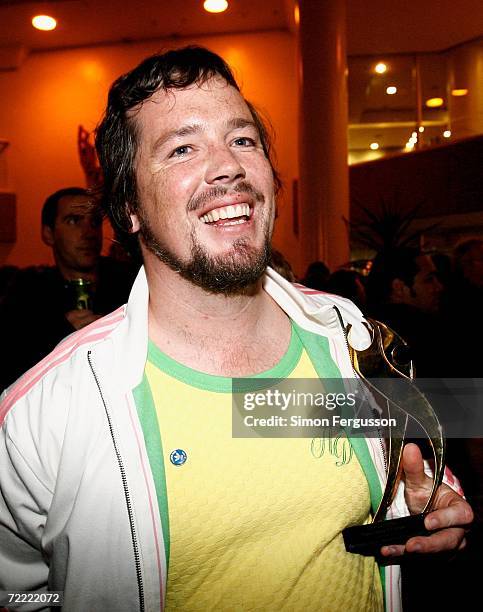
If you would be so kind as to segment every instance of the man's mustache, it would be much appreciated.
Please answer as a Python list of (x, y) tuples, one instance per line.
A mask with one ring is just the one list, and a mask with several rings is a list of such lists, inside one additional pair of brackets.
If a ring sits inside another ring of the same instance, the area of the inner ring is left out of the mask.
[(187, 211), (190, 212), (198, 210), (210, 202), (221, 198), (228, 194), (241, 193), (249, 195), (256, 201), (262, 203), (265, 201), (264, 195), (249, 182), (244, 180), (239, 182), (235, 187), (228, 188), (228, 187), (220, 185), (215, 186), (191, 198), (187, 206)]

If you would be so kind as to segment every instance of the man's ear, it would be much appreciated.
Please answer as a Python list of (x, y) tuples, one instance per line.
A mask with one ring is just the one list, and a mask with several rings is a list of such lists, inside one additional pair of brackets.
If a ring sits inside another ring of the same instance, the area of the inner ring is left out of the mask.
[(46, 225), (42, 225), (41, 231), (41, 235), (43, 242), (47, 245), (51, 247), (53, 247), (55, 242), (54, 237), (53, 229), (50, 226)]
[(137, 215), (131, 212), (130, 216), (132, 227), (130, 231), (133, 234), (139, 231), (140, 227), (140, 225), (139, 220)]

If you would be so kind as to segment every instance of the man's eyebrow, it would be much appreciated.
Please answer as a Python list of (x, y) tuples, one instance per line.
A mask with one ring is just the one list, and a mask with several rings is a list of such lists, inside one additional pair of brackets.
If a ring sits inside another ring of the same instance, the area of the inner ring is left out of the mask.
[(256, 129), (257, 129), (255, 124), (253, 120), (249, 119), (241, 118), (234, 118), (227, 121), (226, 125), (228, 129), (238, 129), (248, 127), (252, 127)]
[(179, 128), (171, 130), (165, 133), (157, 139), (153, 146), (153, 152), (155, 152), (163, 146), (167, 142), (171, 140), (176, 138), (180, 138), (191, 135), (200, 133), (202, 129), (201, 125), (197, 124), (189, 124)]

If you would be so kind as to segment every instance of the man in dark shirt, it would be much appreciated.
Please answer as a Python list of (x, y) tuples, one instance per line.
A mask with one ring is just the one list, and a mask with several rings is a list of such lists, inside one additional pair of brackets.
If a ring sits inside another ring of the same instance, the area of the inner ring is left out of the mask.
[[(47, 198), (42, 210), (42, 240), (52, 248), (56, 266), (31, 267), (18, 272), (3, 301), (1, 312), (2, 343), (7, 357), (0, 376), (2, 390), (52, 350), (60, 340), (74, 331), (80, 329), (126, 302), (134, 277), (134, 271), (126, 265), (100, 255), (102, 244), (102, 219), (97, 206), (84, 188), (73, 187), (59, 190)], [(77, 308), (72, 285), (82, 280), (90, 293), (89, 308)]]
[(446, 351), (447, 331), (441, 327), (438, 315), (443, 288), (438, 278), (437, 270), (429, 255), (425, 254), (414, 248), (400, 247), (378, 254), (374, 261), (367, 283), (368, 309), (370, 316), (385, 323), (397, 332), (408, 342), (416, 368), (416, 372), (419, 377), (437, 377), (448, 376)]

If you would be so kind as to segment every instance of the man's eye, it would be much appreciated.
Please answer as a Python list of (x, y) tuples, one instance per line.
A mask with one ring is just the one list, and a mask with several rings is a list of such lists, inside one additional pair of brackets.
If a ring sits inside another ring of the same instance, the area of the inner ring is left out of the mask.
[(250, 146), (254, 146), (255, 142), (252, 138), (248, 137), (239, 137), (234, 140), (234, 144), (238, 146), (246, 146), (244, 147)]
[(178, 147), (171, 153), (170, 157), (178, 157), (183, 156), (190, 152), (191, 151), (191, 147), (187, 145), (183, 145), (183, 146)]

